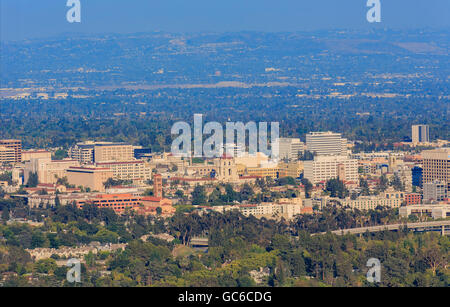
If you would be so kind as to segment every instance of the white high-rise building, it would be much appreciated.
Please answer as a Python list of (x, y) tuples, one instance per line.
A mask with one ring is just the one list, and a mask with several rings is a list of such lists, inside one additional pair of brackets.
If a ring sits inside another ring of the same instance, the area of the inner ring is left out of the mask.
[(357, 182), (358, 180), (358, 161), (354, 159), (351, 159), (346, 156), (317, 156), (312, 160), (308, 161), (304, 161), (304, 177), (314, 184), (334, 178), (340, 178), (341, 180)]
[(413, 125), (412, 128), (412, 143), (416, 144), (419, 143), (427, 143), (430, 141), (429, 132), (429, 126), (427, 125)]
[(306, 146), (307, 150), (311, 152), (316, 153), (316, 155), (347, 155), (347, 139), (342, 138), (341, 134), (328, 131), (329, 132), (311, 132), (306, 135)]
[(304, 143), (299, 140), (301, 139), (295, 138), (279, 138), (278, 140), (279, 152), (279, 159), (298, 160), (299, 153), (302, 153), (304, 150)]

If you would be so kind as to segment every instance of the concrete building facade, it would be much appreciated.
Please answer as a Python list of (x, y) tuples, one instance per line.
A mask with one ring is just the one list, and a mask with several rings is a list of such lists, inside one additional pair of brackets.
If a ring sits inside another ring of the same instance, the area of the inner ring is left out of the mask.
[(105, 189), (104, 183), (110, 178), (113, 178), (113, 170), (108, 168), (88, 167), (71, 167), (66, 170), (67, 179), (69, 183), (76, 186), (76, 187), (81, 186), (85, 188), (88, 188), (92, 191), (96, 191), (103, 192)]
[(317, 156), (312, 160), (308, 161), (304, 161), (304, 177), (314, 184), (334, 178), (339, 178), (344, 181), (349, 181), (358, 182), (358, 161), (354, 159), (351, 159), (346, 156)]
[(429, 130), (429, 126), (427, 125), (413, 125), (412, 128), (412, 142), (413, 144), (424, 143), (429, 143), (430, 141)]
[(428, 150), (422, 152), (423, 162), (423, 183), (430, 183), (436, 181), (436, 180), (445, 183), (447, 191), (450, 189), (450, 148), (441, 148), (443, 149)]
[(13, 149), (14, 151), (14, 156), (13, 161), (10, 162), (13, 163), (20, 163), (22, 160), (22, 142), (21, 140), (9, 139), (3, 139), (5, 140), (0, 140), (0, 147), (4, 147), (9, 149)]
[(327, 132), (313, 132), (306, 134), (306, 149), (311, 152), (315, 153), (317, 155), (347, 155), (347, 147), (346, 149), (347, 139), (342, 138), (341, 134), (329, 131)]
[(304, 152), (304, 143), (299, 140), (301, 139), (295, 138), (279, 138), (278, 141), (277, 145), (279, 146), (279, 159), (283, 160), (286, 159), (292, 161), (294, 161), (298, 160), (299, 154)]

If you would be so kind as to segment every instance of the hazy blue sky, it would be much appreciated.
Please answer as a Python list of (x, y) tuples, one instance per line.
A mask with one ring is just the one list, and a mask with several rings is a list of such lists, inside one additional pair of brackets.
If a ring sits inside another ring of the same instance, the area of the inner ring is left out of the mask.
[(259, 30), (264, 31), (296, 31), (322, 29), (349, 28), (355, 29), (373, 27), (404, 28), (437, 27), (450, 27), (450, 0), (381, 0), (382, 8), (382, 24), (369, 24), (366, 20), (366, 0), (81, 0), (82, 8), (82, 24), (71, 24), (66, 21), (66, 0), (1, 0), (1, 40), (11, 40), (49, 36), (65, 32), (99, 33), (108, 32), (126, 33), (135, 32), (160, 31), (178, 32)]

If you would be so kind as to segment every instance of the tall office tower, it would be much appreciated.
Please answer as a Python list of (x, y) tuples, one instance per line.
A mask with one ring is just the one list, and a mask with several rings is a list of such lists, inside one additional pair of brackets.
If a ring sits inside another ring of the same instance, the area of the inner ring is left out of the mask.
[(278, 140), (279, 152), (279, 159), (286, 159), (294, 161), (298, 160), (298, 155), (304, 151), (304, 143), (299, 140), (301, 139), (295, 138), (279, 138)]
[(162, 198), (163, 196), (162, 177), (160, 174), (155, 174), (153, 177), (153, 187), (154, 197), (158, 198)]
[(134, 161), (134, 147), (131, 145), (123, 143), (103, 142), (98, 142), (86, 141), (88, 142), (77, 143), (76, 145), (69, 149), (69, 154), (70, 158), (78, 161), (83, 164), (89, 164), (95, 162), (127, 161)]
[(446, 184), (443, 182), (437, 181), (433, 181), (435, 182), (425, 183), (423, 185), (423, 198), (424, 202), (435, 201), (442, 201), (446, 198), (447, 192), (446, 188), (447, 188)]
[(311, 132), (306, 135), (306, 147), (308, 151), (317, 153), (315, 155), (347, 155), (347, 150), (346, 146), (347, 140), (342, 138), (340, 133), (335, 133), (328, 131), (330, 132)]
[(430, 183), (436, 181), (436, 180), (444, 183), (447, 187), (446, 186), (447, 191), (450, 190), (450, 148), (441, 148), (443, 149), (428, 150), (422, 152), (423, 162), (423, 183)]
[(134, 160), (134, 147), (131, 145), (123, 143), (100, 142), (95, 144), (94, 151), (94, 158), (95, 162), (119, 161), (130, 161)]
[(0, 140), (0, 147), (4, 147), (6, 148), (13, 149), (14, 151), (14, 161), (11, 162), (14, 163), (20, 163), (22, 160), (22, 144), (21, 140), (15, 140), (9, 139), (11, 140)]
[(326, 181), (333, 178), (338, 178), (341, 180), (358, 182), (358, 161), (355, 159), (350, 159), (346, 156), (316, 156), (314, 160), (308, 161), (304, 161), (304, 177), (314, 184)]
[(429, 126), (427, 125), (413, 125), (412, 128), (412, 143), (416, 144), (419, 143), (427, 143), (430, 141), (429, 132)]

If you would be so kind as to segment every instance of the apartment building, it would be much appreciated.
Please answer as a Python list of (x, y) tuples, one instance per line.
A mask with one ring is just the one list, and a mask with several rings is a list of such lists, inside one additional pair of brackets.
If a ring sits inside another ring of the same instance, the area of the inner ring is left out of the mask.
[(313, 184), (326, 181), (333, 178), (340, 178), (340, 180), (358, 182), (358, 161), (354, 159), (351, 159), (346, 156), (317, 156), (312, 160), (308, 161), (304, 161), (304, 177), (308, 179)]
[(0, 140), (0, 148), (2, 147), (15, 150), (14, 151), (14, 158), (7, 162), (12, 163), (20, 163), (22, 160), (22, 144), (21, 140), (7, 139), (3, 139), (5, 140)]

